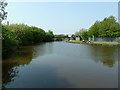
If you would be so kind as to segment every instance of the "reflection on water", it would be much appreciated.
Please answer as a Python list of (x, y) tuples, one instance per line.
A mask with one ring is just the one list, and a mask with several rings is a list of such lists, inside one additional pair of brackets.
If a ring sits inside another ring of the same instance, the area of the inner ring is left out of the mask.
[(33, 47), (34, 46), (27, 46), (29, 47), (25, 46), (24, 47), (20, 47), (19, 50), (20, 51), (18, 51), (13, 55), (9, 58), (8, 59), (4, 59), (2, 62), (2, 77), (3, 87), (11, 82), (13, 82), (15, 77), (19, 76), (18, 75), (19, 70), (16, 68), (21, 65), (23, 66), (26, 65), (30, 63), (32, 59)]
[(91, 51), (91, 55), (93, 56), (93, 60), (96, 62), (101, 62), (105, 65), (109, 67), (113, 67), (114, 64), (115, 66), (115, 62), (118, 61), (118, 47), (104, 46), (92, 46), (90, 47)]
[(117, 71), (118, 65), (117, 66), (118, 58), (118, 47), (95, 46), (79, 44), (74, 44), (63, 42), (51, 42), (49, 43), (42, 43), (38, 45), (32, 46), (26, 46), (22, 47), (13, 55), (9, 58), (5, 60), (3, 60), (2, 71), (3, 87), (14, 88), (65, 88), (107, 88), (114, 88), (118, 87), (117, 83), (118, 77), (118, 69)]
[(34, 47), (33, 56), (33, 58), (40, 57), (38, 56), (43, 56), (45, 54), (51, 54), (53, 50), (53, 45), (52, 44), (54, 43), (50, 42), (48, 43), (42, 43)]

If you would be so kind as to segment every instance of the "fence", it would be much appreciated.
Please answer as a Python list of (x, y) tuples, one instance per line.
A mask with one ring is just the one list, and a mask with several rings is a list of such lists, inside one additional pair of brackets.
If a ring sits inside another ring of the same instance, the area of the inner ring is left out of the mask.
[(120, 42), (120, 37), (111, 38), (109, 37), (99, 38), (101, 37), (97, 37), (93, 39), (95, 40), (93, 41), (99, 41), (112, 42)]

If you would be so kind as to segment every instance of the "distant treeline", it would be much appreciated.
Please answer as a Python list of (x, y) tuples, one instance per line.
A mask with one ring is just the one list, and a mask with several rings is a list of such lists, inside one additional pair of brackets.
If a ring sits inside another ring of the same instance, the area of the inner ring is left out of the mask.
[(89, 37), (94, 37), (92, 36), (97, 37), (112, 37), (110, 38), (116, 37), (120, 37), (120, 25), (116, 20), (114, 16), (109, 16), (111, 17), (105, 18), (101, 21), (97, 21), (87, 30), (83, 29), (78, 32), (74, 33), (77, 35), (82, 37), (82, 39), (87, 40), (88, 40)]
[(45, 42), (53, 41), (53, 36), (54, 38), (53, 32), (49, 30), (50, 31), (46, 32), (42, 29), (34, 26), (31, 27), (23, 24), (13, 24), (9, 25), (2, 25), (2, 45), (3, 45), (2, 49), (2, 53), (3, 57), (6, 56), (7, 56), (13, 52), (19, 47), (17, 46), (31, 45), (36, 43)]

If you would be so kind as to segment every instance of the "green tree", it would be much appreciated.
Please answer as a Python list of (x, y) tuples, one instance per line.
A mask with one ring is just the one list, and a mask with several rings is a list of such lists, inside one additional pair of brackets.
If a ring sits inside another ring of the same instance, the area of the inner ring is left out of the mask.
[(53, 31), (49, 30), (48, 32), (51, 36), (53, 39), (54, 37)]
[(33, 38), (33, 34), (31, 30), (30, 32), (30, 27), (26, 25), (22, 24), (17, 25), (19, 24), (11, 24), (10, 26), (9, 24), (9, 28), (15, 35), (17, 40), (19, 41), (19, 45), (28, 45), (32, 44)]
[(88, 31), (83, 31), (81, 34), (82, 39), (84, 40), (88, 40)]
[[(13, 51), (14, 50), (10, 47), (6, 47), (8, 45), (5, 43), (8, 43), (9, 46), (9, 44), (14, 46), (13, 47), (15, 46), (16, 42), (14, 39), (10, 39), (12, 38), (11, 35), (12, 34), (8, 35), (9, 30), (8, 30), (2, 25), (2, 21), (6, 19), (7, 17), (7, 12), (5, 10), (6, 5), (7, 7), (7, 2), (3, 1), (0, 1), (0, 41), (2, 41), (2, 45), (0, 45), (0, 52), (2, 49), (2, 53), (0, 53), (0, 55), (5, 55), (10, 52), (9, 50)], [(2, 47), (3, 45), (4, 47)], [(14, 42), (15, 42), (15, 43), (14, 44)]]
[(32, 26), (31, 29), (31, 30), (33, 34), (33, 42), (36, 43), (43, 42), (45, 38), (45, 31), (37, 27)]
[(2, 51), (3, 49), (2, 55), (3, 53), (3, 57), (9, 55), (10, 52), (11, 54), (11, 51), (14, 52), (20, 44), (22, 46), (25, 45), (30, 45), (36, 43), (44, 42), (47, 41), (45, 42), (49, 41), (53, 41), (53, 37), (54, 37), (53, 31), (49, 30), (50, 31), (46, 32), (40, 28), (34, 26), (30, 27), (28, 25), (20, 24), (12, 24), (10, 25), (3, 25), (3, 29), (2, 32), (3, 30), (2, 35), (3, 33), (2, 37), (3, 45)]
[(94, 35), (96, 37), (98, 37), (99, 33), (100, 25), (101, 27), (101, 22), (97, 21), (89, 28), (88, 35), (90, 37), (92, 37)]
[(4, 21), (7, 17), (7, 12), (5, 11), (5, 7), (6, 7), (8, 3), (4, 1), (0, 1), (0, 25), (3, 19)]
[(76, 37), (77, 36), (81, 36), (82, 32), (86, 31), (87, 30), (83, 28), (81, 29), (77, 32), (75, 32)]
[(9, 55), (9, 53), (14, 52), (17, 48), (18, 44), (18, 40), (17, 42), (16, 38), (13, 33), (8, 27), (9, 26), (2, 26), (2, 44), (3, 48), (2, 46), (2, 52), (3, 58)]
[(52, 41), (55, 39), (53, 39), (54, 37), (53, 31), (49, 30), (50, 31), (46, 32), (45, 39), (45, 41), (49, 41), (47, 42)]
[(5, 10), (6, 5), (7, 7), (7, 3), (4, 1), (0, 1), (0, 32), (1, 32), (2, 30), (2, 34), (0, 33), (0, 37), (1, 37), (0, 39), (2, 39), (2, 52), (3, 58), (9, 55), (10, 55), (10, 53), (15, 51), (19, 45), (29, 45), (34, 43), (38, 43), (46, 41), (53, 41), (53, 39), (54, 35), (52, 31), (50, 30), (47, 32), (46, 32), (42, 29), (37, 27), (31, 26), (33, 27), (30, 27), (26, 25), (22, 24), (18, 24), (4, 25), (1, 24), (2, 20), (5, 20), (7, 17), (7, 12)]
[(116, 21), (115, 17), (111, 16), (109, 17), (104, 19), (101, 23), (101, 25), (99, 31), (99, 37), (116, 37), (120, 35), (118, 33), (120, 32), (119, 29), (120, 31), (120, 26), (118, 22)]
[(97, 21), (89, 28), (88, 35), (90, 37), (94, 36), (97, 37), (120, 37), (120, 25), (116, 20), (114, 16), (111, 16), (107, 18), (103, 18), (105, 19), (101, 21)]

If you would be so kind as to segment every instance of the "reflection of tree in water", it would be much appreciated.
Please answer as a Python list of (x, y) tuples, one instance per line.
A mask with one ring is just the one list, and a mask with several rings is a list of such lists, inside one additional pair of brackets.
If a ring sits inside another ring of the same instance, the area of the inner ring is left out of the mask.
[(19, 76), (17, 75), (19, 71), (17, 69), (18, 66), (22, 65), (26, 65), (30, 63), (32, 59), (33, 49), (33, 47), (31, 46), (27, 47), (26, 45), (25, 47), (21, 47), (19, 51), (18, 51), (13, 55), (9, 58), (8, 59), (4, 59), (2, 62), (2, 79), (3, 87), (4, 89), (5, 85), (9, 84), (9, 83), (14, 81), (15, 77)]
[(97, 62), (101, 62), (105, 65), (109, 67), (113, 67), (115, 63), (118, 59), (118, 48), (120, 47), (103, 46), (91, 46), (91, 52), (92, 50), (91, 54), (93, 58), (94, 61)]
[(118, 59), (120, 62), (120, 48), (118, 48)]
[(100, 60), (104, 63), (103, 64), (108, 66), (109, 67), (113, 67), (114, 63), (115, 65), (115, 60)]
[(3, 85), (2, 83), (4, 89), (5, 87), (5, 85), (10, 84), (8, 83), (13, 82), (15, 77), (17, 77), (18, 72), (17, 67), (13, 67), (10, 65), (7, 66), (7, 67), (3, 65), (2, 68), (3, 68), (2, 72), (3, 70), (2, 75), (2, 81)]
[[(17, 86), (17, 85), (15, 82), (16, 85), (14, 85), (14, 83), (10, 83), (13, 82), (14, 82), (16, 78), (19, 74), (18, 75), (19, 71), (17, 70), (19, 70), (18, 66), (29, 64), (34, 56), (33, 53), (34, 55), (34, 50), (36, 50), (38, 56), (41, 55), (39, 52), (43, 53), (42, 52), (42, 50), (45, 51), (42, 55), (47, 52), (47, 53), (51, 53), (52, 50), (50, 50), (51, 45), (52, 46), (51, 42), (50, 44), (48, 43), (47, 45), (45, 44), (39, 46), (38, 44), (37, 49), (35, 45), (35, 47), (29, 46), (31, 47), (22, 47), (15, 55), (11, 56), (11, 58), (4, 60), (3, 60), (2, 64), (3, 62), (3, 77), (2, 75), (3, 81), (3, 87), (9, 87), (7, 86), (12, 85), (15, 87), (12, 88), (17, 87), (22, 87), (22, 88), (26, 87), (37, 88), (35, 87), (46, 88), (44, 87), (49, 88), (69, 87), (71, 88), (76, 87), (64, 78), (60, 77), (58, 73), (57, 72), (58, 70), (54, 67), (46, 65), (37, 65), (36, 63), (35, 67), (33, 64), (33, 69), (34, 73), (32, 72), (28, 72), (26, 76), (25, 74), (23, 79), (27, 77), (28, 78), (30, 79), (24, 80), (24, 82), (22, 82), (24, 85), (21, 84)], [(46, 48), (48, 49), (45, 49)], [(48, 51), (49, 50), (51, 51)]]
[(33, 53), (33, 58), (38, 58), (36, 57), (42, 56), (46, 54), (52, 54), (53, 46), (53, 42), (49, 42), (47, 43), (42, 43), (38, 45), (35, 46)]

